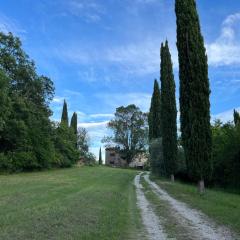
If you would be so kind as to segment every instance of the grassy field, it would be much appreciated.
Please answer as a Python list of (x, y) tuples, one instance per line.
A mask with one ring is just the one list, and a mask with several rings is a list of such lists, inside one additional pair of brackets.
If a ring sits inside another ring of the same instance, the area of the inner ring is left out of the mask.
[(91, 239), (89, 240), (100, 239), (141, 239), (141, 225), (139, 212), (136, 206), (135, 191), (134, 187), (132, 183), (136, 172), (131, 170), (124, 170), (101, 167), (85, 167), (81, 168), (76, 168), (60, 170), (56, 170), (34, 173), (27, 173), (4, 176), (0, 176), (0, 238), (5, 240), (30, 239), (54, 239), (58, 240), (65, 239)]
[(188, 204), (192, 207), (200, 210), (220, 224), (226, 225), (240, 235), (240, 195), (236, 194), (233, 194), (221, 191), (207, 189), (205, 195), (200, 196), (197, 190), (196, 186), (176, 182), (174, 184), (168, 181), (161, 179), (151, 178), (164, 189), (172, 196)]

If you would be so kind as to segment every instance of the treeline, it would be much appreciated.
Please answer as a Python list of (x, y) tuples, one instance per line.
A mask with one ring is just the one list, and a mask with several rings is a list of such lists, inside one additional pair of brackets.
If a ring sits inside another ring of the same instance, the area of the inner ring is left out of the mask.
[(0, 126), (0, 170), (13, 172), (56, 167), (68, 167), (75, 163), (79, 158), (79, 151), (77, 147), (76, 117), (75, 113), (72, 119), (71, 127), (68, 126), (66, 115), (64, 115), (60, 124), (51, 122), (50, 117), (52, 113), (49, 106), (50, 102), (53, 98), (54, 94), (54, 83), (47, 77), (37, 74), (35, 64), (23, 50), (20, 40), (11, 34), (0, 33)]
[(149, 116), (149, 128), (150, 154), (151, 170), (154, 174), (169, 177), (174, 181), (174, 175), (189, 181), (198, 181), (200, 193), (204, 192), (204, 183), (226, 187), (240, 188), (240, 117), (238, 112), (234, 111), (234, 121), (224, 124), (217, 120), (211, 127), (210, 118), (210, 90), (208, 74), (208, 63), (204, 41), (201, 31), (195, 0), (176, 0), (175, 9), (177, 20), (177, 43), (179, 63), (180, 93), (180, 130), (181, 134), (178, 139), (177, 126), (177, 116), (175, 92), (175, 85), (170, 52), (167, 42), (161, 46), (161, 62), (160, 71), (161, 87), (155, 79), (154, 87)]

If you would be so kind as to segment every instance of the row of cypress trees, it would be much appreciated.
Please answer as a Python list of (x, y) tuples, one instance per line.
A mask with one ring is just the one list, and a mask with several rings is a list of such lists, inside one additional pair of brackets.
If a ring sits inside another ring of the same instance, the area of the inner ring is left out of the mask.
[[(174, 181), (174, 176), (176, 168), (177, 154), (177, 122), (176, 124), (177, 114), (175, 92), (175, 86), (172, 63), (171, 56), (168, 45), (167, 40), (164, 45), (162, 42), (160, 54), (161, 60), (160, 71), (161, 79), (161, 91), (157, 80), (154, 81), (154, 89), (152, 97), (148, 120), (149, 124), (149, 134), (151, 162), (151, 168), (154, 173), (162, 175), (169, 177)], [(156, 147), (162, 150), (161, 151), (157, 151)]]
[[(204, 188), (204, 180), (211, 170), (211, 152), (212, 146), (210, 116), (210, 100), (209, 102), (210, 91), (208, 75), (208, 68), (206, 52), (200, 26), (195, 0), (176, 0), (175, 5), (175, 9), (177, 20), (177, 43), (179, 62), (180, 94), (180, 117), (182, 140), (189, 175), (194, 179), (199, 181), (201, 193)], [(177, 153), (177, 130), (176, 119), (177, 115), (175, 95), (175, 87), (171, 57), (167, 40), (166, 43), (161, 45), (161, 93), (157, 81), (154, 84), (154, 89), (149, 116), (149, 139), (162, 138), (162, 153), (165, 170), (166, 175), (173, 178), (176, 167)]]
[[(66, 100), (64, 100), (62, 112), (61, 121), (61, 125), (64, 125), (69, 126), (68, 109)], [(78, 129), (77, 124), (78, 120), (77, 115), (77, 114), (78, 113), (74, 112), (71, 118), (70, 125), (70, 126), (72, 129), (75, 135), (77, 135), (77, 130), (78, 132), (77, 127)]]

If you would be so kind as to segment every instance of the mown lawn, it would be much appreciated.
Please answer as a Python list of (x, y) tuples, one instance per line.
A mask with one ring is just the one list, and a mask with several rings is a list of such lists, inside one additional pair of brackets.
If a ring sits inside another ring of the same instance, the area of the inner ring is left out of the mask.
[(218, 190), (213, 190), (207, 189), (205, 195), (200, 196), (197, 190), (196, 186), (180, 183), (178, 182), (174, 183), (161, 179), (157, 179), (152, 177), (152, 179), (164, 189), (172, 196), (182, 201), (187, 203), (194, 208), (201, 210), (203, 212), (218, 223), (227, 226), (234, 231), (240, 235), (240, 194), (233, 194)]
[(59, 240), (64, 239), (87, 239), (92, 240), (97, 239), (110, 240), (119, 239), (141, 239), (141, 227), (140, 215), (136, 205), (136, 199), (133, 181), (136, 172), (131, 170), (114, 169), (102, 167), (84, 167), (82, 168), (76, 168), (60, 170), (56, 170), (34, 173), (27, 173), (12, 175), (0, 176), (0, 239), (9, 240), (26, 239), (54, 239)]

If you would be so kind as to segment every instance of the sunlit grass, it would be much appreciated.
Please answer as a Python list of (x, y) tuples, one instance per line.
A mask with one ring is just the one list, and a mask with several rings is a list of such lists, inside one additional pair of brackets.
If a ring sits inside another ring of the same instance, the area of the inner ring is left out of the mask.
[(136, 206), (135, 190), (132, 184), (136, 171), (115, 169), (100, 167), (84, 167), (33, 173), (27, 173), (4, 176), (0, 176), (0, 238), (5, 240), (10, 239), (69, 239), (131, 239), (138, 238), (138, 232), (141, 233), (141, 223), (139, 213)]

